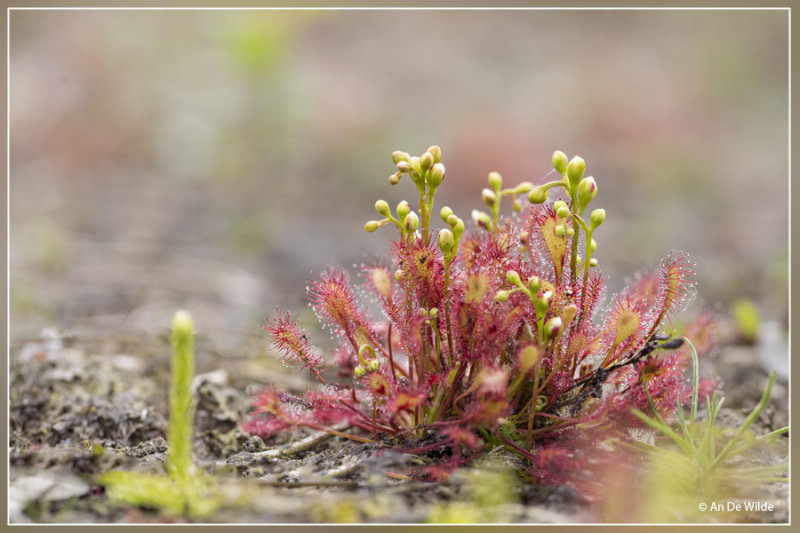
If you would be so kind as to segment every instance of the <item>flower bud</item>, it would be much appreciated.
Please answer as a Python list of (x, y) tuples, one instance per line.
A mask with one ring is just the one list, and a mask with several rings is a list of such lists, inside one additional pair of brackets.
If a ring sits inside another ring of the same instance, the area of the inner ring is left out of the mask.
[(378, 229), (379, 225), (379, 221), (371, 220), (366, 223), (364, 227), (365, 231), (370, 232), (374, 232)]
[(544, 329), (544, 333), (545, 339), (551, 339), (557, 336), (561, 333), (563, 326), (563, 322), (561, 317), (553, 317), (545, 323)]
[(440, 216), (442, 220), (446, 223), (448, 223), (448, 218), (455, 213), (453, 211), (449, 206), (444, 206), (440, 211)]
[(511, 292), (507, 290), (501, 290), (496, 293), (495, 298), (497, 301), (502, 302), (506, 302), (510, 296)]
[(499, 190), (502, 186), (502, 178), (500, 174), (496, 172), (490, 172), (488, 176), (488, 181), (491, 187), (495, 189), (495, 190)]
[(533, 277), (529, 279), (528, 283), (529, 289), (532, 295), (536, 295), (538, 293), (540, 286), (540, 282), (541, 284), (540, 278), (537, 276), (533, 276)]
[(394, 173), (389, 176), (389, 181), (390, 185), (395, 185), (399, 182), (400, 178), (401, 177), (399, 173)]
[(439, 163), (442, 158), (442, 152), (441, 148), (437, 145), (432, 145), (425, 151), (432, 155), (434, 160), (434, 164)]
[(390, 218), (390, 208), (388, 203), (384, 200), (378, 200), (375, 204), (375, 209), (377, 213), (385, 217)]
[(371, 359), (367, 364), (367, 370), (370, 372), (376, 372), (380, 367), (380, 362), (376, 359)]
[(567, 219), (570, 215), (570, 211), (568, 207), (564, 206), (559, 208), (556, 213), (559, 218)]
[(434, 163), (434, 159), (433, 155), (429, 152), (425, 152), (419, 157), (420, 167), (424, 173), (432, 167)]
[(591, 212), (590, 219), (590, 225), (591, 229), (597, 228), (605, 219), (606, 214), (604, 209), (596, 209)]
[(530, 235), (531, 234), (527, 231), (521, 231), (519, 235), (520, 243), (523, 245), (527, 245), (529, 241)]
[(529, 201), (533, 204), (539, 204), (543, 203), (547, 200), (548, 196), (548, 190), (541, 187), (537, 187), (532, 189), (528, 197)]
[(590, 176), (581, 180), (579, 184), (576, 192), (578, 204), (581, 206), (586, 206), (595, 196), (597, 192), (597, 186), (594, 178)]
[(437, 307), (433, 307), (429, 310), (429, 314), (430, 318), (435, 319), (438, 317), (438, 309)]
[(490, 207), (493, 206), (496, 199), (495, 193), (491, 190), (485, 187), (482, 191), (482, 199), (485, 204)]
[(516, 196), (512, 196), (512, 209), (516, 212), (520, 212), (522, 208), (522, 206)]
[(402, 151), (394, 151), (392, 154), (392, 160), (394, 164), (397, 164), (401, 161), (408, 161), (410, 157), (411, 156), (407, 153)]
[(525, 373), (533, 367), (538, 362), (540, 354), (538, 348), (534, 345), (525, 346), (520, 352), (518, 356), (520, 365), (520, 369), (522, 373)]
[(598, 260), (595, 258), (591, 258), (589, 262), (589, 266), (592, 267), (596, 267), (598, 264)]
[(354, 375), (358, 378), (362, 377), (366, 374), (366, 370), (363, 366), (359, 364), (354, 369)]
[(547, 291), (536, 301), (535, 308), (537, 316), (544, 316), (549, 309), (552, 303), (553, 298), (552, 291)]
[(575, 156), (569, 163), (567, 167), (567, 176), (571, 190), (575, 190), (584, 174), (586, 165), (584, 160), (580, 156)]
[(411, 209), (410, 205), (407, 201), (403, 200), (398, 205), (396, 209), (397, 214), (399, 219), (403, 220), (410, 213)]
[(514, 285), (520, 286), (521, 284), (521, 280), (519, 275), (516, 271), (512, 270), (509, 270), (506, 274), (505, 278), (507, 282), (508, 282)]
[(411, 166), (408, 160), (402, 160), (397, 162), (396, 166), (399, 172), (402, 173), (406, 173), (410, 171), (411, 170)]
[(568, 160), (567, 155), (563, 152), (559, 151), (555, 151), (552, 156), (552, 164), (554, 169), (564, 176), (567, 170)]
[(484, 212), (476, 210), (472, 210), (472, 215), (473, 221), (479, 226), (483, 227), (487, 229), (491, 228), (492, 224), (491, 218)]
[(595, 239), (593, 238), (592, 237), (589, 248), (590, 253), (592, 253), (596, 251), (598, 245)]
[(429, 183), (431, 187), (438, 187), (442, 182), (444, 178), (445, 172), (445, 166), (441, 163), (437, 163), (433, 165), (429, 178)]
[(575, 232), (574, 228), (570, 227), (568, 228), (567, 228), (566, 232), (568, 236), (574, 236)]
[(438, 234), (438, 242), (439, 246), (443, 253), (448, 254), (451, 252), (455, 244), (454, 234), (451, 230), (447, 229), (441, 229)]
[(404, 271), (401, 269), (397, 269), (394, 273), (394, 277), (396, 281), (401, 281), (404, 277)]
[(556, 226), (554, 231), (556, 236), (560, 238), (564, 237), (566, 234), (566, 229), (564, 225), (560, 224)]
[(405, 216), (404, 221), (404, 226), (407, 231), (416, 231), (419, 226), (419, 218), (417, 214), (412, 211)]
[(553, 203), (553, 210), (556, 212), (563, 208), (568, 208), (568, 207), (567, 203), (563, 200), (558, 200)]

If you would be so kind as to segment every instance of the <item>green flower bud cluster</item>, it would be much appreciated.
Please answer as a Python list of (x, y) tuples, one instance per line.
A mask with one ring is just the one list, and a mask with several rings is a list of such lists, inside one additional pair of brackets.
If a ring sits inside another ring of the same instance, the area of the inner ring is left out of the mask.
[(455, 215), (452, 209), (445, 205), (440, 211), (440, 217), (449, 227), (449, 229), (441, 229), (438, 235), (438, 244), (444, 255), (447, 265), (451, 262), (457, 252), (460, 241), (464, 231), (464, 223), (462, 219)]
[(505, 302), (513, 294), (517, 292), (523, 292), (533, 302), (536, 298), (540, 287), (541, 281), (538, 276), (531, 277), (527, 282), (527, 284), (522, 282), (518, 272), (511, 270), (506, 272), (506, 281), (517, 288), (508, 290), (500, 290), (495, 295), (495, 299), (500, 302)]
[(488, 176), (488, 183), (490, 187), (482, 189), (482, 200), (489, 208), (491, 212), (491, 218), (488, 214), (477, 211), (473, 211), (473, 218), (477, 225), (489, 231), (495, 231), (499, 221), (499, 212), (503, 196), (510, 196), (512, 201), (512, 207), (517, 213), (522, 209), (522, 205), (519, 201), (517, 195), (529, 193), (533, 188), (532, 182), (523, 182), (512, 188), (503, 189), (503, 178), (498, 172), (490, 172)]

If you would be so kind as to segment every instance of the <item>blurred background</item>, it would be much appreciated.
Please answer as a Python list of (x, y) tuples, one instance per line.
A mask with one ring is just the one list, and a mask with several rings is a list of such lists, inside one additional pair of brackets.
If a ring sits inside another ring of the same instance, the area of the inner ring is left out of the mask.
[(490, 171), (500, 171), (507, 183), (543, 182), (555, 149), (582, 156), (600, 188), (595, 203), (607, 209), (608, 219), (597, 233), (598, 257), (614, 291), (620, 289), (626, 277), (656, 264), (673, 248), (689, 252), (697, 263), (698, 293), (704, 305), (718, 305), (722, 314), (744, 298), (765, 318), (786, 326), (788, 311), (788, 174), (787, 13), (776, 11), (15, 11), (10, 14), (11, 343), (35, 336), (48, 326), (91, 335), (166, 331), (175, 308), (190, 309), (200, 329), (225, 353), (235, 353), (263, 336), (257, 324), (279, 306), (301, 313), (314, 326), (305, 299), (305, 282), (328, 264), (349, 267), (388, 250), (388, 228), (371, 235), (362, 230), (377, 198), (413, 201), (415, 192), (408, 179), (389, 187), (393, 149), (419, 154), (432, 144), (441, 145), (448, 174), (436, 197), (467, 220)]

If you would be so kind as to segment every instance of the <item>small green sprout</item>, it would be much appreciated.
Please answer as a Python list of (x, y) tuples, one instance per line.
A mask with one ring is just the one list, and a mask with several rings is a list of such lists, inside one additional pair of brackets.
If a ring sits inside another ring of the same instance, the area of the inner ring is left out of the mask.
[(167, 459), (167, 476), (141, 472), (110, 471), (100, 476), (99, 483), (107, 488), (111, 499), (136, 506), (160, 508), (174, 514), (185, 514), (198, 517), (210, 516), (220, 504), (215, 494), (216, 484), (212, 478), (196, 470), (192, 464), (191, 444), (193, 420), (192, 397), (192, 383), (194, 371), (194, 352), (193, 321), (186, 311), (178, 311), (174, 316), (172, 338), (171, 375), (169, 398), (170, 414), (168, 438), (169, 448)]

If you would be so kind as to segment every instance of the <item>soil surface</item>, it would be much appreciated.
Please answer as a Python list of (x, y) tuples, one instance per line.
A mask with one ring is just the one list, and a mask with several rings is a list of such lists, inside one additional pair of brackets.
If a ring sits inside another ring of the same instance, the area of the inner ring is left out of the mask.
[[(250, 391), (267, 378), (299, 391), (306, 387), (304, 378), (251, 353), (215, 363), (212, 344), (200, 336), (198, 343), (199, 374), (195, 378), (194, 456), (196, 464), (215, 477), (222, 492), (222, 504), (205, 522), (270, 523), (367, 522), (389, 523), (450, 522), (557, 523), (601, 521), (598, 508), (567, 487), (532, 485), (517, 476), (523, 461), (501, 449), (487, 450), (441, 483), (404, 479), (404, 475), (436, 460), (442, 449), (425, 455), (402, 454), (376, 443), (364, 444), (321, 433), (302, 431), (280, 435), (267, 440), (244, 434), (237, 425), (248, 409)], [(47, 329), (39, 337), (12, 346), (10, 373), (10, 518), (12, 522), (76, 523), (179, 522), (198, 518), (175, 516), (156, 509), (136, 508), (110, 500), (96, 478), (108, 470), (165, 472), (167, 416), (168, 338), (82, 338)], [(749, 348), (730, 348), (726, 365), (718, 365), (730, 399), (720, 419), (734, 428), (757, 401), (766, 376)], [(788, 485), (773, 482), (758, 494), (774, 506), (774, 511), (737, 515), (737, 522), (786, 522)], [(757, 422), (756, 435), (787, 425), (785, 384), (775, 385), (772, 403)], [(474, 480), (506, 476), (508, 492), (487, 499)], [(761, 458), (772, 465), (786, 457), (788, 439), (783, 437)], [(708, 516), (707, 521), (725, 520), (724, 516)]]

